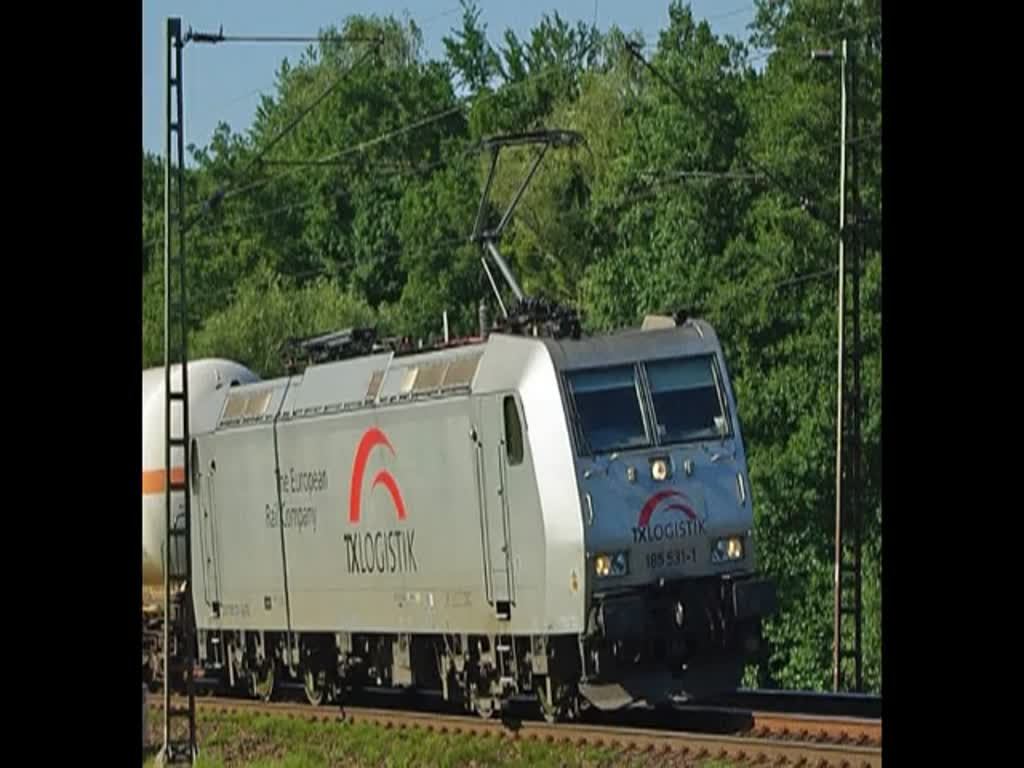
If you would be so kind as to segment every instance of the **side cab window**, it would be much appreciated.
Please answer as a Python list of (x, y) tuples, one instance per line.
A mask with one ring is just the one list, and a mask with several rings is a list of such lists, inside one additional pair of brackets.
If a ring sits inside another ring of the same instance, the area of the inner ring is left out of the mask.
[(503, 406), (506, 448), (508, 461), (512, 467), (522, 463), (524, 456), (524, 447), (522, 427), (515, 399), (511, 394), (504, 397)]

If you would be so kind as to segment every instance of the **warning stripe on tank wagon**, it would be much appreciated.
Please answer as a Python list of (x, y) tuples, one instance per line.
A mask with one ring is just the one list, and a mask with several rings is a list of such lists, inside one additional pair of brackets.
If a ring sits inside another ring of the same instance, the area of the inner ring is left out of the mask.
[[(166, 481), (167, 473), (164, 469), (142, 470), (142, 495), (145, 496), (164, 492), (166, 487), (167, 479)], [(173, 467), (171, 473), (171, 484), (183, 484), (185, 480), (185, 472), (184, 467)]]

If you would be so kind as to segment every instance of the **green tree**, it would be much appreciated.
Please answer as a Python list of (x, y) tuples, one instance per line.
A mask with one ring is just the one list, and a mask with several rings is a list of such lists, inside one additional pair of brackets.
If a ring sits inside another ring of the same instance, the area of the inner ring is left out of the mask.
[(495, 75), (499, 72), (500, 62), (496, 53), (487, 40), (486, 33), (486, 25), (480, 23), (480, 8), (470, 0), (459, 0), (463, 11), (462, 28), (456, 32), (454, 37), (446, 36), (443, 41), (447, 58), (461, 85), (474, 94), (488, 90)]
[(744, 152), (770, 171), (773, 181), (746, 213), (726, 252), (740, 272), (714, 297), (719, 309), (712, 313), (731, 351), (748, 439), (762, 560), (765, 568), (780, 580), (783, 611), (766, 633), (774, 648), (770, 664), (759, 672), (763, 684), (816, 688), (830, 684), (831, 652), (836, 370), (836, 304), (835, 277), (838, 217), (839, 70), (810, 60), (811, 48), (837, 47), (844, 34), (855, 40), (862, 77), (855, 95), (861, 120), (855, 138), (860, 161), (864, 239), (869, 245), (862, 278), (864, 421), (864, 485), (861, 499), (865, 533), (866, 683), (880, 691), (880, 507), (880, 252), (875, 228), (880, 217), (880, 164), (872, 137), (880, 132), (880, 40), (877, 35), (877, 16), (870, 4), (856, 5), (828, 0), (759, 3), (753, 42), (773, 51), (747, 93), (752, 125), (744, 140)]
[(300, 287), (264, 267), (249, 276), (239, 285), (237, 293), (229, 307), (210, 316), (193, 341), (195, 357), (224, 357), (238, 361), (265, 377), (281, 376), (286, 372), (282, 354), (283, 346), (288, 339), (351, 326), (373, 326), (376, 318), (372, 310), (360, 299), (340, 290), (336, 284), (323, 278), (309, 282)]

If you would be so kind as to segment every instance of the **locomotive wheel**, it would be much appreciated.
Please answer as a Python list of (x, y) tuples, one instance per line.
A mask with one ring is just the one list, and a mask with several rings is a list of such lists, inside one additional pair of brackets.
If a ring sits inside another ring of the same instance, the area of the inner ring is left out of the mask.
[(558, 709), (548, 697), (544, 691), (538, 690), (537, 695), (540, 709), (545, 721), (550, 724), (556, 723), (562, 720)]
[(474, 701), (474, 709), (481, 718), (487, 720), (493, 718), (495, 710), (493, 700), (489, 697), (477, 697)]
[(550, 724), (576, 720), (580, 714), (580, 705), (579, 698), (571, 686), (563, 685), (552, 685), (549, 678), (543, 686), (536, 691), (541, 712), (546, 722)]
[(494, 716), (495, 710), (494, 699), (489, 696), (481, 696), (476, 685), (472, 685), (470, 701), (472, 709), (483, 719), (490, 719)]
[(264, 662), (263, 669), (256, 669), (250, 672), (250, 685), (253, 695), (257, 698), (265, 702), (271, 701), (273, 695), (275, 684), (275, 673), (274, 664), (270, 661)]
[(329, 688), (327, 682), (327, 675), (326, 670), (318, 670), (306, 669), (304, 676), (304, 689), (307, 700), (311, 705), (319, 707), (329, 699)]

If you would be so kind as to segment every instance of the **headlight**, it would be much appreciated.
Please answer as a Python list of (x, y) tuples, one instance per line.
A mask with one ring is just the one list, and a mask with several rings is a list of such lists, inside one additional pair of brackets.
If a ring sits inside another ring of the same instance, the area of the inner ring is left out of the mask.
[(713, 563), (719, 563), (739, 560), (744, 557), (744, 549), (742, 537), (729, 537), (716, 540), (712, 545), (711, 558)]
[(652, 478), (657, 481), (663, 481), (668, 478), (670, 473), (669, 470), (668, 460), (665, 458), (656, 458), (651, 463), (651, 470)]
[(626, 552), (616, 552), (618, 553), (603, 554), (597, 555), (594, 559), (595, 574), (599, 577), (618, 576), (622, 576), (628, 574), (628, 557)]

